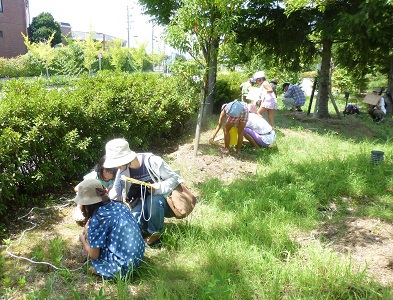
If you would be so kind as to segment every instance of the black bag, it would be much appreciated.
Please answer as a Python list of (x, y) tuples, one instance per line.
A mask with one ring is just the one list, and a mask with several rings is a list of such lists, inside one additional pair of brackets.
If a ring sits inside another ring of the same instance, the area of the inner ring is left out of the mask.
[(141, 186), (137, 184), (133, 184), (131, 185), (126, 197), (126, 202), (133, 208), (135, 207), (141, 198), (143, 192), (143, 196), (146, 196), (150, 194), (149, 190), (148, 188), (147, 190), (145, 186), (142, 186), (142, 192), (141, 190)]
[(345, 109), (343, 113), (345, 114), (343, 115), (352, 114), (359, 114), (360, 112), (358, 106), (353, 104), (348, 104)]

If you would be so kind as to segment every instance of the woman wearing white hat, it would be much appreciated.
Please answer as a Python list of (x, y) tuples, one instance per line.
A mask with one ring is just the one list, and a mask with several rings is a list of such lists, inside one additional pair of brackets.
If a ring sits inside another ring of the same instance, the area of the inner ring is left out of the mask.
[[(146, 235), (145, 240), (148, 245), (152, 245), (157, 242), (164, 228), (164, 217), (174, 217), (174, 215), (166, 200), (166, 199), (178, 185), (182, 183), (183, 179), (179, 174), (172, 170), (166, 162), (162, 158), (151, 153), (136, 153), (130, 150), (128, 142), (123, 139), (113, 139), (106, 144), (106, 159), (104, 163), (104, 168), (118, 168), (114, 184), (109, 193), (110, 199), (123, 200), (124, 197), (130, 204), (132, 208), (132, 213), (137, 220), (142, 232)], [(122, 181), (123, 176), (151, 184), (151, 188), (146, 188), (145, 186)], [(125, 198), (122, 193), (124, 183)]]
[(145, 249), (145, 243), (143, 239), (137, 223), (127, 206), (122, 203), (110, 200), (105, 190), (100, 182), (96, 179), (86, 179), (78, 185), (77, 197), (73, 200), (82, 207), (82, 212), (88, 221), (83, 232), (79, 237), (86, 251), (90, 257), (94, 269), (97, 274), (109, 279), (113, 279), (118, 274), (124, 276), (130, 271), (139, 266), (143, 258)]

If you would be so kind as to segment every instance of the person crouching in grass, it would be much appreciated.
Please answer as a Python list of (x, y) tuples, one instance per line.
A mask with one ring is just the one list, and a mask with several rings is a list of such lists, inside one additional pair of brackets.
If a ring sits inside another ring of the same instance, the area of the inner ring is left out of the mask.
[(79, 184), (77, 195), (74, 201), (81, 206), (83, 214), (87, 220), (83, 233), (78, 236), (85, 250), (91, 259), (92, 265), (96, 274), (102, 276), (106, 279), (114, 279), (119, 273), (122, 277), (134, 269), (139, 266), (143, 258), (145, 249), (145, 244), (138, 225), (129, 208), (124, 204), (120, 202), (110, 200), (105, 190), (99, 180), (95, 179), (86, 179)]

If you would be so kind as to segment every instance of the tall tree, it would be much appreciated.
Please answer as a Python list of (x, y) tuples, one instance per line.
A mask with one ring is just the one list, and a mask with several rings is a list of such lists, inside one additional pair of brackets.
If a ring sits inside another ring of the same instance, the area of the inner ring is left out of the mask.
[(388, 113), (392, 114), (393, 102), (392, 96), (393, 90), (393, 3), (391, 1), (371, 0), (364, 0), (359, 6), (359, 10), (345, 12), (341, 21), (341, 27), (346, 29), (347, 34), (347, 39), (338, 45), (336, 53), (336, 61), (342, 66), (346, 68), (357, 77), (360, 78), (374, 70), (379, 71), (387, 76), (388, 82), (387, 96), (390, 103), (387, 107)]
[(204, 72), (203, 76), (204, 80), (204, 96), (205, 102), (203, 116), (212, 115), (215, 95), (217, 70), (218, 54), (220, 45), (234, 38), (231, 26), (236, 20), (236, 12), (241, 5), (240, 1), (232, 1), (228, 2), (224, 0), (207, 1), (203, 0), (186, 0), (178, 10), (168, 26), (168, 39), (174, 47), (184, 52), (188, 52), (203, 68)]
[(227, 1), (225, 0), (186, 0), (182, 1), (170, 0), (156, 1), (158, 0), (138, 0), (145, 9), (145, 13), (151, 15), (158, 24), (168, 26), (166, 31), (167, 35), (167, 40), (171, 46), (185, 53), (188, 53), (200, 63), (204, 71), (203, 77), (204, 81), (204, 118), (208, 115), (212, 114), (216, 83), (218, 51), (221, 43), (234, 37), (231, 29), (231, 25), (236, 19), (236, 11), (239, 9), (242, 2), (238, 0)]
[(44, 12), (33, 18), (31, 25), (28, 28), (28, 35), (29, 41), (34, 43), (45, 42), (52, 36), (51, 45), (52, 47), (62, 42), (60, 25), (54, 20), (53, 16), (49, 13)]
[(83, 50), (83, 63), (84, 67), (88, 70), (90, 76), (92, 74), (93, 70), (93, 64), (98, 60), (98, 56), (102, 51), (103, 53), (103, 46), (101, 42), (94, 39), (93, 38), (94, 32), (90, 31), (88, 35), (86, 36), (85, 40), (78, 40), (74, 42), (79, 44)]
[[(320, 118), (326, 118), (330, 117), (328, 106), (331, 90), (330, 80), (332, 52), (333, 44), (342, 40), (346, 30), (339, 25), (345, 11), (356, 9), (359, 5), (360, 0), (292, 0), (280, 1), (258, 0), (247, 2), (241, 18), (237, 24), (240, 39), (249, 42), (265, 45), (264, 52), (269, 53), (285, 66), (294, 69), (300, 69), (302, 63), (306, 63), (312, 58), (319, 54), (321, 60), (318, 82), (319, 99), (316, 116)], [(245, 34), (250, 31), (250, 35)]]

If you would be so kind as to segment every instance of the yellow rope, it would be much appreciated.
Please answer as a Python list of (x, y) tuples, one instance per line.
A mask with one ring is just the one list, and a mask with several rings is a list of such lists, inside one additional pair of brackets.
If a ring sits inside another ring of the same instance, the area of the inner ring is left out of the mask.
[(137, 184), (151, 188), (152, 186), (151, 184), (138, 180), (133, 178), (127, 177), (122, 177), (122, 179), (128, 182), (134, 183)]

